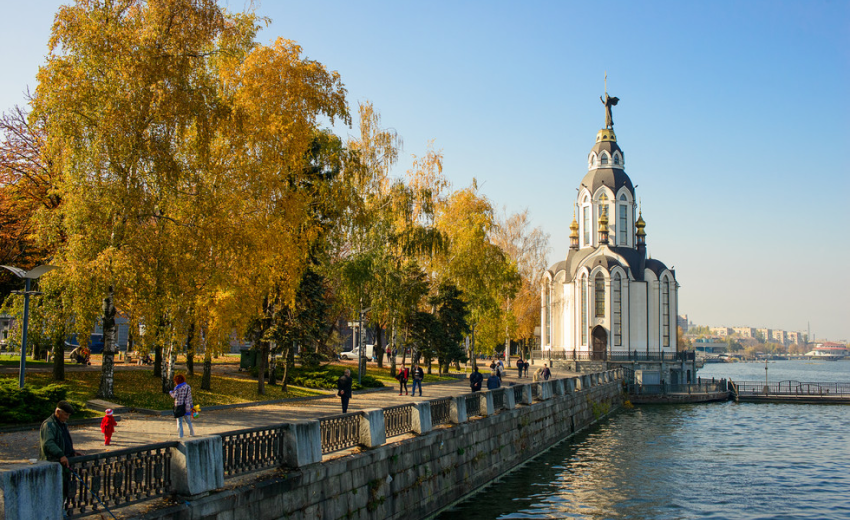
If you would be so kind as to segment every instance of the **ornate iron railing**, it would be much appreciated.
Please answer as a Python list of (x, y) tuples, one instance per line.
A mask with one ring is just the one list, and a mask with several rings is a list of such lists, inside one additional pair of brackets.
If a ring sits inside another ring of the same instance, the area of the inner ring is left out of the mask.
[(358, 412), (319, 418), (320, 424), (322, 453), (328, 453), (356, 446), (359, 442), (361, 420), (363, 416)]
[(283, 464), (284, 451), (283, 447), (284, 429), (279, 425), (268, 427), (261, 427), (224, 433), (221, 434), (223, 451), (224, 474), (225, 478), (273, 467), (277, 467)]
[(502, 410), (505, 406), (505, 395), (506, 389), (492, 390), (494, 410)]
[(448, 398), (435, 399), (430, 401), (431, 419), (432, 426), (449, 423), (451, 415), (451, 406), (452, 398), (448, 397)]
[(412, 431), (412, 415), (414, 408), (412, 404), (406, 404), (383, 409), (386, 436), (387, 438), (403, 434)]
[(477, 393), (472, 395), (466, 396), (465, 401), (466, 406), (467, 416), (470, 417), (481, 415), (480, 408), (480, 397)]
[[(786, 396), (817, 396), (850, 397), (850, 383), (835, 383), (801, 382), (788, 380), (790, 381), (772, 382), (767, 385), (764, 382), (742, 381), (736, 383), (738, 395), (763, 395)], [(765, 386), (767, 386), (767, 393), (765, 393)]]
[(601, 351), (595, 352), (569, 351), (555, 350), (549, 351), (533, 350), (529, 359), (547, 361), (548, 360), (601, 361), (626, 362), (639, 361), (693, 361), (695, 355), (693, 351), (671, 352), (622, 351), (613, 352)]
[(171, 466), (172, 448), (177, 446), (177, 442), (167, 442), (105, 453), (69, 458), (71, 470), (77, 475), (70, 475), (66, 513), (70, 518), (100, 513), (102, 508), (98, 498), (108, 508), (122, 507), (165, 495), (171, 492)]
[(523, 394), (525, 386), (526, 385), (517, 385), (511, 388), (513, 388), (514, 395), (514, 399), (516, 404), (521, 404), (523, 401)]

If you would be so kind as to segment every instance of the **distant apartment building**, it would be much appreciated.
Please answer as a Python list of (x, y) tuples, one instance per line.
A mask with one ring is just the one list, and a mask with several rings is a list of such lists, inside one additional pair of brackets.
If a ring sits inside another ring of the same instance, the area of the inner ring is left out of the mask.
[(796, 344), (801, 345), (806, 344), (806, 334), (800, 332), (796, 332), (788, 331), (786, 333), (786, 337), (789, 344)]
[(766, 328), (756, 328), (756, 334), (758, 338), (765, 341), (769, 341), (773, 334), (773, 330)]
[(732, 329), (727, 327), (710, 327), (711, 333), (721, 337), (726, 337), (732, 334)]
[(786, 332), (782, 330), (774, 330), (771, 336), (771, 340), (778, 343), (785, 345), (787, 341)]
[(732, 333), (736, 334), (742, 338), (756, 338), (756, 329), (749, 327), (732, 327)]
[(688, 332), (689, 326), (688, 316), (687, 314), (685, 315), (678, 315), (677, 318), (677, 326), (682, 328), (683, 334), (684, 334)]

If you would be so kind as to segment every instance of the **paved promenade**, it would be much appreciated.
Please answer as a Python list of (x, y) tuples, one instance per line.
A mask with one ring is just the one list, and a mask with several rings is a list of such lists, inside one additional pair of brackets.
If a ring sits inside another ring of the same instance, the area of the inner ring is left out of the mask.
[[(196, 435), (207, 435), (297, 420), (313, 419), (342, 413), (340, 400), (334, 391), (325, 397), (306, 400), (295, 400), (283, 403), (224, 409), (206, 412), (201, 401), (202, 413), (194, 422)], [(153, 416), (134, 413), (124, 413), (121, 417), (109, 447), (104, 446), (99, 424), (72, 426), (71, 432), (75, 447), (86, 454), (129, 448), (177, 439), (175, 419), (170, 416)], [(397, 387), (368, 392), (355, 392), (349, 406), (349, 412), (361, 410), (386, 407), (442, 397), (459, 395), (470, 392), (468, 379), (455, 382), (433, 383), (424, 385), (423, 396), (399, 396)], [(20, 432), (0, 433), (0, 464), (24, 461), (38, 457), (38, 430)], [(502, 385), (531, 382), (531, 378), (516, 379), (516, 370), (510, 368)], [(579, 374), (558, 370), (552, 377), (571, 377)], [(485, 376), (484, 388), (489, 368), (482, 371)], [(275, 392), (278, 388), (269, 388), (269, 392)], [(531, 372), (538, 367), (531, 367)]]

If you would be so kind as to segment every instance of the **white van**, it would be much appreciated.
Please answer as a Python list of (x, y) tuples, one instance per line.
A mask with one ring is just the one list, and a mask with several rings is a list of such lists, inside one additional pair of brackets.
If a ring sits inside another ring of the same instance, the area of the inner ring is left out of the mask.
[[(348, 359), (352, 360), (357, 359), (357, 354), (358, 354), (357, 350), (347, 351), (340, 353), (340, 359)], [(374, 345), (370, 344), (364, 345), (364, 357), (367, 359), (372, 359), (374, 352)]]

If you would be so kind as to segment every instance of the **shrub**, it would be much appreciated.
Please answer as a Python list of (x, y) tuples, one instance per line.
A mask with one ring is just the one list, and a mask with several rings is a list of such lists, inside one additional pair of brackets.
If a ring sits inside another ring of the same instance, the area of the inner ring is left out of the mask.
[(18, 389), (18, 381), (12, 378), (2, 378), (0, 382), (0, 419), (1, 424), (20, 424), (41, 422), (53, 413), (57, 402), (66, 399), (67, 391), (63, 386), (52, 384), (39, 388), (34, 388), (30, 385), (26, 385), (23, 389)]

